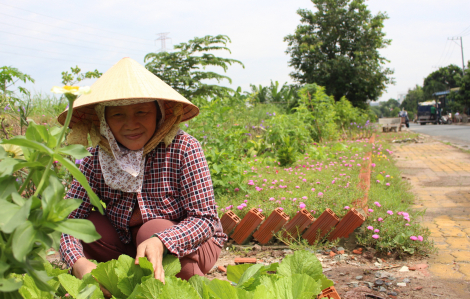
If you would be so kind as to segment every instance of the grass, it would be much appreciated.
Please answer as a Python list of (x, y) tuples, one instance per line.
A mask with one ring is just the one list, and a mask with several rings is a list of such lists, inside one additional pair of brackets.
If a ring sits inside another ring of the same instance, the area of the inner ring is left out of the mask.
[(363, 191), (358, 188), (360, 166), (364, 161), (364, 155), (369, 147), (368, 143), (364, 141), (351, 141), (347, 143), (339, 143), (345, 149), (340, 151), (335, 150), (338, 143), (332, 143), (320, 146), (329, 153), (325, 159), (314, 159), (307, 153), (301, 160), (297, 160), (295, 164), (289, 167), (269, 166), (255, 156), (246, 159), (246, 172), (249, 176), (249, 180), (245, 182), (248, 191), (229, 192), (225, 195), (217, 197), (219, 215), (223, 214), (227, 209), (233, 210), (239, 217), (243, 217), (252, 208), (259, 208), (267, 217), (275, 208), (279, 207), (292, 218), (301, 208), (305, 208), (315, 216), (319, 216), (326, 208), (330, 208), (340, 217), (344, 216), (347, 212), (346, 206), (350, 206), (353, 200), (363, 197)]
[[(407, 253), (424, 255), (434, 251), (433, 242), (429, 239), (430, 231), (426, 228), (421, 226), (420, 223), (425, 211), (415, 211), (411, 207), (415, 200), (415, 195), (411, 191), (411, 185), (406, 181), (401, 179), (401, 173), (391, 157), (393, 153), (392, 146), (389, 142), (390, 138), (387, 134), (381, 134), (372, 149), (372, 159), (373, 165), (371, 173), (371, 187), (369, 193), (369, 199), (368, 203), (370, 214), (360, 229), (357, 239), (358, 244), (369, 247), (373, 247), (380, 252), (389, 252), (394, 251), (402, 255)], [(410, 133), (398, 133), (396, 137), (405, 138)]]

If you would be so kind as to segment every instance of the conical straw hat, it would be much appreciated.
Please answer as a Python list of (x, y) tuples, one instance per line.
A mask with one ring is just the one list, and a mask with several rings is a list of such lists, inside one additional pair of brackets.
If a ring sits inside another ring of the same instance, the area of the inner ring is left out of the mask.
[[(179, 103), (183, 103), (183, 114), (180, 121), (185, 121), (191, 119), (199, 114), (199, 108), (193, 104), (167, 84), (133, 59), (129, 58), (123, 58), (105, 73), (92, 85), (90, 94), (82, 95), (74, 102), (72, 119), (69, 125), (70, 129), (78, 122), (85, 119), (90, 120), (98, 127), (100, 125), (98, 117), (95, 112), (94, 106), (99, 103), (116, 100), (129, 99), (147, 99), (164, 100), (165, 115), (172, 115), (174, 106)], [(58, 121), (63, 125), (66, 119), (67, 109), (58, 116)]]

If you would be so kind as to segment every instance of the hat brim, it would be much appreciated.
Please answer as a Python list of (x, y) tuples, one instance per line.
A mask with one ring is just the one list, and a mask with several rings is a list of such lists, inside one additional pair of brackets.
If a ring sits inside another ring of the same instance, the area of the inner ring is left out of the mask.
[[(186, 121), (198, 115), (200, 109), (159, 78), (150, 72), (137, 62), (129, 58), (124, 58), (105, 73), (91, 86), (91, 93), (77, 98), (73, 105), (73, 112), (71, 121), (68, 127), (73, 128), (74, 124), (84, 119), (91, 121), (99, 128), (99, 120), (94, 108), (97, 104), (110, 101), (129, 99), (139, 99), (162, 100), (165, 111), (165, 115), (169, 115), (173, 114), (173, 107), (179, 103), (183, 103), (183, 114), (180, 121)], [(58, 122), (64, 126), (68, 108), (58, 116)]]

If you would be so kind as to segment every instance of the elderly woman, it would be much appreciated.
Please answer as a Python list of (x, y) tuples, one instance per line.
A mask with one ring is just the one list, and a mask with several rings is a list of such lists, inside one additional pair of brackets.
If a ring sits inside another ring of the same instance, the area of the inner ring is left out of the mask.
[[(70, 214), (68, 218), (86, 218), (93, 222), (102, 238), (92, 243), (85, 243), (67, 234), (62, 235), (60, 246), (61, 257), (72, 269), (72, 273), (79, 279), (97, 267), (90, 259), (102, 262), (118, 258), (122, 253), (136, 258), (145, 257), (153, 264), (156, 279), (164, 281), (162, 259), (165, 254), (174, 254), (180, 259), (182, 270), (177, 276), (186, 280), (195, 275), (205, 275), (213, 266), (227, 237), (223, 232), (216, 210), (212, 184), (208, 167), (200, 145), (196, 139), (179, 129), (179, 123), (197, 115), (199, 109), (131, 58), (124, 58), (104, 74), (91, 88), (91, 94), (81, 96), (74, 104), (74, 111), (71, 125), (72, 131), (68, 139), (69, 143), (87, 144), (89, 139), (98, 145), (89, 149), (91, 155), (82, 161), (80, 168), (93, 190), (106, 205), (105, 216), (93, 210), (85, 190), (75, 179), (66, 197), (83, 199), (81, 206)], [(64, 124), (65, 112), (57, 119)]]

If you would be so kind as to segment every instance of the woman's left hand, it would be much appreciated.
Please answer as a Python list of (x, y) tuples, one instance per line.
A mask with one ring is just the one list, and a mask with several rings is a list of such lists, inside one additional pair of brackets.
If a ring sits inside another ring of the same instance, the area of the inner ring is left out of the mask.
[(164, 250), (164, 245), (158, 237), (151, 237), (140, 244), (137, 248), (137, 253), (135, 261), (135, 264), (139, 264), (139, 257), (146, 257), (152, 264), (154, 269), (154, 273), (155, 279), (159, 280), (165, 284), (165, 276), (163, 267), (162, 262)]

